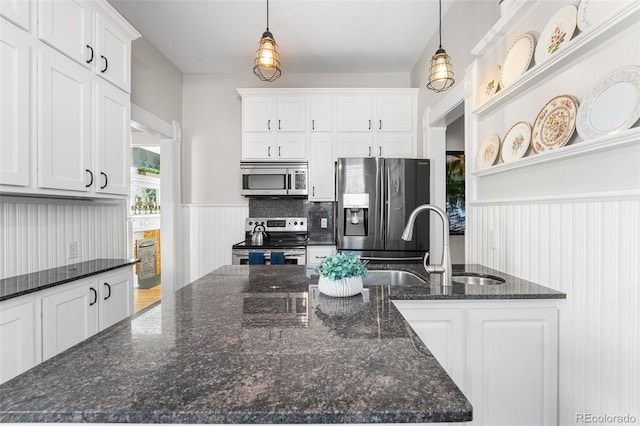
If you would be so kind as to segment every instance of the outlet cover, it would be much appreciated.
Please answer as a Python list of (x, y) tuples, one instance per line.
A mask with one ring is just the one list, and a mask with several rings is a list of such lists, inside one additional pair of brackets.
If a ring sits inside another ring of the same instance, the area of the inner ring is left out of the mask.
[(78, 254), (78, 242), (76, 241), (71, 241), (73, 242), (69, 242), (68, 249), (68, 258), (70, 259), (77, 258)]
[(493, 250), (497, 250), (498, 248), (498, 240), (496, 232), (492, 229), (490, 229), (489, 232), (489, 248)]
[(327, 228), (328, 226), (328, 219), (326, 218), (321, 218), (321, 228)]

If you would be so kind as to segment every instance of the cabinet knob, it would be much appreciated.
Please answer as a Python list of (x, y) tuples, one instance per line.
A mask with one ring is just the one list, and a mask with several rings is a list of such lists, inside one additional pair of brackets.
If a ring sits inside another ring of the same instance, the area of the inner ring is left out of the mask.
[(101, 189), (105, 189), (107, 187), (108, 183), (108, 177), (104, 172), (100, 172), (101, 175), (104, 176), (104, 185), (99, 188)]
[(93, 174), (90, 169), (86, 169), (86, 172), (89, 173), (90, 177), (90, 182), (84, 186), (87, 188), (91, 187), (93, 183)]
[(89, 64), (93, 61), (94, 57), (94, 50), (90, 45), (86, 45), (87, 49), (89, 49), (90, 53), (90, 55), (89, 59), (86, 60), (86, 63)]

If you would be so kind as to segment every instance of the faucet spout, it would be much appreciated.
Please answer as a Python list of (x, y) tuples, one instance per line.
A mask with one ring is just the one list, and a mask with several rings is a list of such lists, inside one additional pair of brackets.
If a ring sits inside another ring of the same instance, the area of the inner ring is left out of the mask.
[(443, 210), (436, 206), (428, 204), (424, 204), (417, 207), (411, 212), (401, 238), (406, 241), (412, 240), (413, 234), (413, 230), (417, 216), (424, 211), (433, 211), (441, 218), (443, 225), (443, 251), (440, 265), (431, 264), (427, 264), (429, 252), (426, 252), (423, 261), (423, 266), (428, 273), (438, 273), (442, 275), (441, 286), (452, 286), (452, 271), (450, 251), (449, 240), (449, 222), (448, 218)]

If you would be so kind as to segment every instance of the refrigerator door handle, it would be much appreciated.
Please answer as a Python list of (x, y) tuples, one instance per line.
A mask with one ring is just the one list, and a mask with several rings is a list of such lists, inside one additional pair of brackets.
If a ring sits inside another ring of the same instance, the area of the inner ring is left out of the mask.
[[(391, 181), (390, 177), (391, 173), (390, 167), (387, 167), (387, 175), (386, 173), (387, 178), (386, 180), (387, 184), (385, 197), (386, 207), (386, 216), (385, 220), (390, 220), (391, 216), (391, 205), (390, 201), (391, 191)], [(390, 240), (390, 232), (391, 226), (387, 226), (386, 231), (385, 238), (385, 242)]]
[(385, 201), (386, 197), (384, 193), (385, 189), (384, 188), (384, 183), (385, 179), (384, 172), (384, 166), (379, 167), (380, 175), (379, 197), (380, 203), (379, 213), (380, 233), (379, 235), (382, 237), (385, 235), (385, 223), (388, 219), (385, 215)]

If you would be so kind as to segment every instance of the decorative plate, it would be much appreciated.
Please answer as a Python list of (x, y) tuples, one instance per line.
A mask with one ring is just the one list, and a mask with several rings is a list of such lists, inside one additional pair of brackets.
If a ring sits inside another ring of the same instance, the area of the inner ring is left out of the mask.
[(576, 117), (578, 109), (578, 105), (576, 99), (570, 95), (560, 95), (552, 99), (541, 109), (536, 118), (533, 126), (532, 135), (532, 148), (537, 153), (558, 148), (564, 146), (569, 140), (573, 134), (576, 126)]
[(640, 117), (640, 66), (626, 66), (611, 73), (599, 81), (584, 98), (578, 110), (576, 125), (578, 133), (582, 139), (586, 140), (629, 129)]
[(500, 139), (498, 134), (494, 133), (488, 137), (481, 143), (477, 153), (476, 164), (477, 169), (483, 169), (493, 165), (498, 155), (500, 147)]
[(500, 71), (500, 65), (494, 65), (487, 70), (481, 80), (477, 90), (478, 90), (477, 95), (478, 103), (477, 101), (478, 106), (483, 104), (487, 101), (497, 92), (499, 87)]
[(500, 87), (505, 88), (512, 84), (528, 69), (532, 59), (534, 51), (535, 41), (532, 35), (528, 33), (524, 33), (515, 40), (504, 59), (500, 74)]
[(576, 28), (577, 10), (575, 6), (571, 5), (567, 5), (559, 10), (549, 21), (541, 33), (535, 52), (535, 60), (536, 64), (542, 63), (549, 57), (568, 45), (574, 33)]
[(502, 162), (507, 163), (523, 157), (527, 151), (529, 147), (531, 139), (531, 124), (521, 121), (514, 124), (509, 130), (502, 141), (501, 156)]
[(581, 32), (585, 32), (597, 26), (613, 15), (613, 13), (630, 4), (635, 0), (602, 1), (604, 0), (582, 0), (577, 11), (577, 26)]

